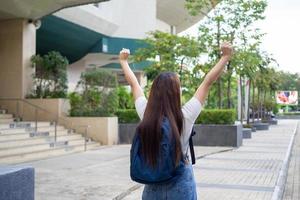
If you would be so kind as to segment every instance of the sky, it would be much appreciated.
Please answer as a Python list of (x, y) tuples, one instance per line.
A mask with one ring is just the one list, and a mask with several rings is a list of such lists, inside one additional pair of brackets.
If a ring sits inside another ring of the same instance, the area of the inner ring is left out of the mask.
[[(262, 32), (267, 34), (266, 35), (263, 40), (262, 49), (272, 54), (279, 64), (278, 69), (294, 73), (300, 73), (300, 0), (268, 0), (268, 6), (265, 13), (266, 18), (264, 21), (257, 23), (257, 26), (261, 28)], [(185, 30), (185, 34), (196, 35), (198, 26), (197, 24), (186, 31)]]

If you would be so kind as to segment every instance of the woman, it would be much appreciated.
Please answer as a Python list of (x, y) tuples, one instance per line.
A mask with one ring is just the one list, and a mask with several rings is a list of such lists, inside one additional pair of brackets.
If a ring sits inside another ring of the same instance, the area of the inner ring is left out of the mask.
[(138, 128), (140, 138), (142, 145), (142, 152), (149, 164), (155, 166), (157, 156), (159, 152), (159, 147), (162, 122), (165, 116), (169, 121), (173, 135), (175, 139), (175, 159), (177, 164), (183, 155), (187, 156), (184, 173), (175, 181), (166, 184), (150, 185), (145, 185), (142, 197), (145, 200), (157, 200), (162, 199), (179, 200), (193, 200), (197, 199), (196, 188), (192, 166), (189, 161), (189, 139), (193, 125), (199, 114), (204, 104), (209, 90), (214, 81), (218, 79), (228, 61), (230, 60), (233, 50), (229, 43), (222, 43), (221, 48), (222, 56), (219, 61), (206, 76), (192, 98), (181, 108), (181, 99), (180, 82), (178, 77), (175, 73), (169, 72), (162, 73), (157, 76), (153, 82), (148, 101), (145, 97), (142, 89), (130, 68), (127, 61), (129, 54), (129, 50), (123, 49), (120, 53), (119, 59), (126, 79), (130, 86), (134, 97), (136, 110), (141, 120), (142, 120)]

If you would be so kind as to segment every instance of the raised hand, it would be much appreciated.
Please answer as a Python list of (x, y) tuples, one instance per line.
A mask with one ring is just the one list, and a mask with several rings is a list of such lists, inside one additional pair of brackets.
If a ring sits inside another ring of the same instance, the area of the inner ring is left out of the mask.
[(227, 42), (223, 42), (225, 43), (222, 43), (220, 47), (222, 55), (223, 56), (228, 58), (229, 59), (230, 59), (233, 53), (233, 48), (231, 44)]
[(127, 61), (130, 54), (130, 50), (128, 49), (123, 48), (120, 52), (119, 56), (119, 60), (122, 61)]

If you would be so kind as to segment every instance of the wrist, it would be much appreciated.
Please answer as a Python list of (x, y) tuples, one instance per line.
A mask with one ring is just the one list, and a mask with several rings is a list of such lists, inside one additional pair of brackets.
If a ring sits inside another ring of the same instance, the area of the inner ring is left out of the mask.
[(223, 59), (227, 61), (229, 61), (231, 59), (231, 55), (222, 55), (221, 59)]
[(119, 62), (122, 63), (128, 63), (128, 61), (123, 59), (120, 59)]

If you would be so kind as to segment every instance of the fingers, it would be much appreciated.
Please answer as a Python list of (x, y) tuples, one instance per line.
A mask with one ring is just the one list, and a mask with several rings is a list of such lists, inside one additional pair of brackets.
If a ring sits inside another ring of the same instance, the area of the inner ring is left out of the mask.
[(227, 42), (223, 42), (221, 45), (221, 48), (225, 48), (223, 47), (227, 48), (231, 48), (232, 49), (233, 48), (231, 43)]
[(120, 54), (128, 54), (129, 55), (130, 54), (130, 50), (125, 48), (123, 48), (120, 52)]

